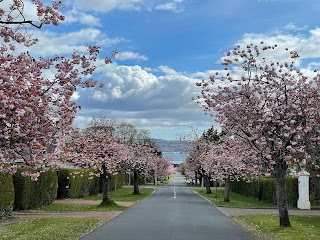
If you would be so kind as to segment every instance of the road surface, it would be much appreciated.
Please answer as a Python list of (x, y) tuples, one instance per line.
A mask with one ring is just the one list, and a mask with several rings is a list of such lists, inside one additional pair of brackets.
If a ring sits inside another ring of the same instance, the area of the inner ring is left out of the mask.
[(194, 193), (192, 189), (186, 187), (184, 177), (176, 173), (168, 185), (157, 188), (156, 192), (139, 203), (125, 211), (115, 219), (107, 223), (80, 239), (85, 240), (177, 240), (252, 240), (255, 238), (244, 230), (236, 223), (231, 219), (227, 217), (206, 200)]

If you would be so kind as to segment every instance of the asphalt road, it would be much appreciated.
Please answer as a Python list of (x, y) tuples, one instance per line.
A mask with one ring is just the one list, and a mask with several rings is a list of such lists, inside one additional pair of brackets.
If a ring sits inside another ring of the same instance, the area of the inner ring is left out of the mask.
[(192, 189), (185, 187), (184, 179), (181, 175), (175, 174), (170, 183), (166, 186), (157, 188), (156, 192), (139, 203), (125, 211), (115, 219), (105, 224), (82, 238), (84, 240), (175, 240), (252, 240), (255, 238), (245, 231), (236, 223), (231, 219), (227, 217), (206, 200), (194, 193)]

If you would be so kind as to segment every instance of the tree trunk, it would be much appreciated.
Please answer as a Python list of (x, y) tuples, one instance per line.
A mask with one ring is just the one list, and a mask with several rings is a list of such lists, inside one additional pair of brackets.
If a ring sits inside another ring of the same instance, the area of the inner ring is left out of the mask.
[(261, 181), (261, 177), (259, 172), (258, 181), (258, 191), (257, 195), (258, 201), (261, 201), (262, 200), (262, 196)]
[(102, 175), (101, 173), (102, 180), (103, 178), (102, 185), (102, 189), (103, 199), (101, 204), (109, 204), (111, 202), (110, 193), (110, 188), (111, 174), (107, 173), (103, 173)]
[(198, 183), (198, 174), (196, 170), (195, 172), (195, 185), (199, 184)]
[(288, 167), (286, 163), (282, 160), (278, 160), (275, 167), (276, 179), (277, 199), (277, 203), (279, 211), (280, 225), (282, 227), (290, 227), (291, 225), (289, 220), (288, 205), (287, 199), (286, 180), (286, 172)]
[(134, 189), (133, 194), (137, 194), (141, 193), (139, 191), (139, 183), (138, 172), (136, 171), (134, 171), (134, 176), (133, 183), (134, 181), (133, 185), (134, 183)]
[(230, 201), (229, 197), (230, 193), (229, 195), (230, 191), (230, 176), (229, 176), (224, 179), (225, 183), (224, 196), (224, 200), (225, 202), (229, 202)]
[(203, 177), (204, 181), (204, 182), (206, 189), (207, 194), (211, 194), (212, 192), (210, 186), (210, 182), (209, 178), (205, 173)]

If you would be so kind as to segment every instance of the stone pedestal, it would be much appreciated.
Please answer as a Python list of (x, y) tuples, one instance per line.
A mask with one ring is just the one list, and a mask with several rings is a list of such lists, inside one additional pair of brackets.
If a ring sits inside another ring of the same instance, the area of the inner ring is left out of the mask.
[(297, 203), (297, 207), (300, 209), (311, 209), (310, 205), (309, 196), (309, 178), (310, 174), (307, 172), (303, 170), (298, 173), (299, 179), (298, 177), (299, 189), (299, 198)]

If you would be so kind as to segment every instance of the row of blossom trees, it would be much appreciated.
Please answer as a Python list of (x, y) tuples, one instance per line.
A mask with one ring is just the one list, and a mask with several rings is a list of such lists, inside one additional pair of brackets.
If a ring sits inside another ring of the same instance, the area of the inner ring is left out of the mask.
[[(87, 51), (81, 52), (76, 51), (63, 56), (57, 56), (49, 58), (33, 57), (29, 51), (22, 52), (15, 47), (29, 47), (38, 43), (38, 39), (34, 39), (31, 33), (33, 28), (39, 29), (46, 25), (58, 25), (65, 17), (59, 12), (63, 6), (63, 1), (52, 1), (52, 5), (48, 5), (41, 0), (0, 0), (0, 37), (2, 41), (0, 45), (0, 172), (14, 173), (17, 163), (29, 170), (23, 173), (36, 181), (40, 173), (40, 168), (65, 164), (70, 164), (80, 167), (92, 167), (98, 169), (105, 180), (103, 202), (109, 202), (108, 185), (112, 173), (123, 170), (130, 169), (138, 174), (144, 174), (156, 168), (164, 168), (163, 160), (150, 141), (145, 138), (143, 142), (132, 139), (131, 143), (123, 140), (129, 136), (124, 134), (120, 137), (120, 130), (115, 134), (114, 126), (104, 124), (100, 121), (95, 121), (84, 130), (70, 128), (79, 108), (71, 98), (79, 88), (103, 87), (102, 83), (97, 82), (93, 78), (100, 50), (98, 46), (88, 46)], [(25, 14), (25, 2), (32, 3), (36, 12), (35, 19), (26, 19), (31, 14)], [(105, 58), (105, 63), (110, 64), (117, 53), (113, 52), (110, 58)], [(140, 192), (135, 186), (135, 193)]]
[[(202, 106), (206, 112), (211, 114), (229, 136), (238, 142), (231, 145), (239, 145), (238, 149), (242, 151), (253, 151), (255, 156), (259, 156), (259, 165), (268, 170), (275, 176), (277, 188), (277, 201), (279, 212), (280, 226), (291, 226), (288, 211), (286, 184), (286, 176), (288, 168), (296, 168), (300, 170), (308, 163), (313, 165), (318, 156), (316, 154), (319, 148), (320, 136), (319, 126), (320, 122), (320, 76), (318, 71), (311, 71), (310, 69), (300, 70), (299, 65), (301, 61), (298, 54), (295, 50), (281, 49), (276, 45), (266, 45), (262, 40), (260, 43), (243, 46), (237, 46), (226, 54), (222, 61), (225, 69), (217, 72), (207, 80), (197, 83), (201, 89), (201, 94), (196, 101)], [(239, 151), (232, 149), (235, 162)], [(218, 148), (213, 155), (219, 154)], [(255, 164), (255, 158), (250, 163)]]
[(207, 193), (211, 193), (210, 185), (210, 181), (215, 180), (219, 180), (224, 181), (225, 186), (224, 197), (224, 201), (229, 201), (230, 181), (238, 180), (240, 178), (250, 177), (258, 173), (258, 162), (259, 158), (256, 157), (256, 153), (247, 148), (246, 145), (234, 138), (230, 137), (223, 132), (218, 134), (217, 130), (211, 128), (206, 131), (203, 134), (200, 138), (195, 140), (192, 148), (186, 160), (186, 174), (194, 177), (195, 173), (203, 177), (204, 183)]
[[(99, 48), (95, 46), (88, 46), (87, 51), (81, 52), (74, 51), (67, 56), (57, 56), (49, 58), (34, 58), (29, 51), (21, 52), (20, 48), (29, 47), (38, 43), (38, 39), (32, 38), (32, 27), (40, 28), (45, 25), (58, 25), (65, 17), (59, 13), (63, 5), (62, 1), (53, 1), (51, 5), (45, 5), (42, 0), (31, 0), (37, 13), (34, 19), (27, 19), (25, 12), (25, 0), (2, 0), (0, 7), (0, 36), (2, 40), (0, 47), (0, 171), (13, 173), (17, 161), (26, 168), (32, 170), (44, 165), (56, 165), (56, 157), (51, 150), (55, 148), (59, 134), (69, 128), (73, 121), (79, 107), (72, 100), (72, 96), (78, 88), (90, 88), (99, 86), (98, 82), (91, 78), (96, 68), (95, 64), (98, 59)], [(35, 180), (39, 174), (30, 171), (25, 173)], [(112, 63), (111, 58), (106, 58), (105, 63)]]
[(142, 130), (137, 130), (133, 125), (126, 123), (119, 124), (109, 119), (102, 117), (94, 118), (87, 128), (83, 129), (73, 129), (68, 135), (63, 138), (64, 141), (59, 148), (59, 155), (63, 162), (84, 168), (92, 168), (96, 169), (98, 174), (103, 178), (103, 199), (102, 204), (107, 204), (112, 203), (109, 193), (109, 186), (112, 175), (121, 172), (133, 171), (134, 177), (134, 189), (133, 193), (139, 194), (139, 176), (152, 176), (156, 170), (165, 176), (168, 176), (170, 163), (169, 159), (162, 158), (161, 153), (158, 149), (155, 143), (148, 135), (146, 131)]

